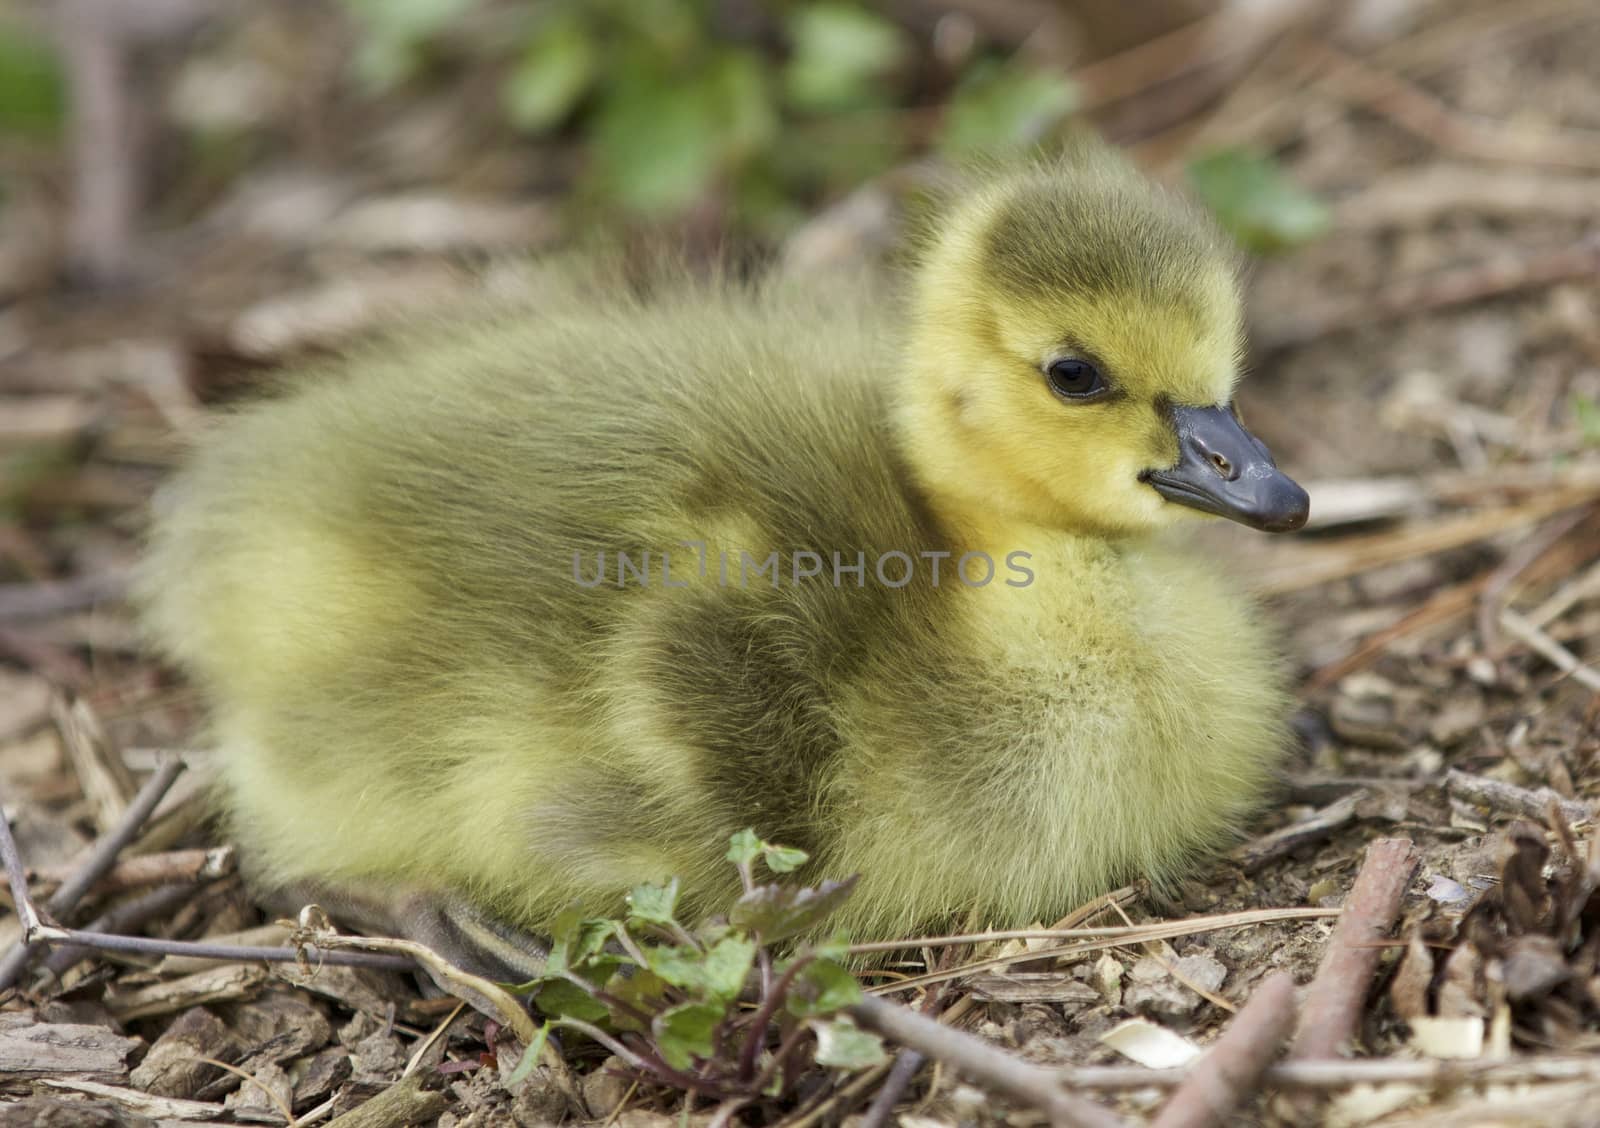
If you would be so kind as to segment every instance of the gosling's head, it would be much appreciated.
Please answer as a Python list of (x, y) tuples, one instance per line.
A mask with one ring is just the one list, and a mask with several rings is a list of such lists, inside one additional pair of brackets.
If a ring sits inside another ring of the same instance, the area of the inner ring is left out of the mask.
[(1308, 495), (1277, 468), (1265, 446), (1242, 426), (1232, 406), (1242, 350), (1241, 310), (1232, 251), (1206, 218), (1153, 185), (1109, 152), (1087, 150), (1068, 163), (1031, 167), (969, 189), (942, 219), (918, 268), (913, 326), (899, 392), (903, 435), (913, 468), (937, 502), (979, 523), (1007, 520), (1108, 534), (1149, 532), (1200, 510), (1273, 532), (1299, 528), (1308, 516)]

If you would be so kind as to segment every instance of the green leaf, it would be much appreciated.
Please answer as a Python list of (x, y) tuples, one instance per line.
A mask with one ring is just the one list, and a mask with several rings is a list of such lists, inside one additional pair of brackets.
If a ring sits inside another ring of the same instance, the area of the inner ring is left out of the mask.
[(795, 848), (763, 844), (764, 859), (768, 868), (775, 873), (785, 873), (792, 872), (809, 859), (809, 853)]
[(705, 953), (689, 949), (663, 945), (644, 950), (649, 970), (671, 985), (687, 991), (697, 990), (705, 980), (702, 969)]
[(354, 58), (355, 71), (370, 89), (384, 90), (403, 82), (415, 72), (421, 57), (421, 48), (444, 31), (475, 4), (478, 0), (343, 0), (344, 5), (362, 26)]
[(793, 52), (782, 74), (787, 101), (800, 110), (823, 111), (844, 109), (884, 99), (879, 81), (908, 57), (908, 39), (900, 29), (882, 17), (856, 6), (827, 2), (807, 4), (796, 9), (787, 23)]
[(550, 1018), (564, 1017), (577, 1019), (588, 1022), (595, 1022), (608, 1018), (609, 1008), (567, 978), (548, 979), (532, 996), (534, 1004), (540, 1013)]
[[(605, 985), (606, 992), (621, 1001), (630, 1004), (648, 1015), (664, 1009), (668, 996), (668, 983), (648, 969), (630, 968), (613, 975)], [(646, 1026), (628, 1012), (612, 1011), (612, 1022), (617, 1029), (644, 1032)]]
[(726, 856), (727, 860), (735, 864), (751, 865), (762, 853), (763, 843), (751, 828), (746, 828), (731, 836), (729, 849)]
[(589, 89), (596, 76), (598, 57), (595, 45), (588, 29), (575, 13), (568, 13), (543, 25), (506, 81), (502, 93), (507, 116), (514, 127), (533, 132), (548, 130), (563, 121)]
[(579, 908), (572, 907), (559, 914), (551, 929), (552, 945), (545, 967), (547, 974), (552, 975), (578, 968), (599, 952), (611, 934), (615, 922), (606, 919), (585, 918)]
[(815, 888), (796, 889), (775, 884), (759, 886), (742, 896), (729, 913), (730, 924), (745, 931), (759, 933), (765, 942), (770, 943), (804, 932), (823, 921), (847, 900), (854, 888), (857, 878), (853, 876), (842, 882), (828, 881)]
[(662, 979), (680, 989), (726, 1002), (736, 998), (741, 991), (756, 951), (756, 942), (743, 937), (727, 936), (702, 953), (691, 949), (662, 946), (647, 951), (651, 970)]
[(976, 65), (956, 91), (946, 109), (939, 143), (944, 152), (954, 155), (1006, 152), (1037, 143), (1063, 122), (1078, 104), (1077, 88), (1064, 76), (1050, 71), (987, 62)]
[(881, 1041), (876, 1035), (861, 1030), (847, 1018), (838, 1018), (827, 1022), (815, 1021), (810, 1025), (819, 1042), (815, 1059), (819, 1065), (856, 1070), (876, 1066), (887, 1058)]
[(779, 122), (767, 82), (765, 61), (753, 52), (740, 49), (720, 51), (706, 71), (707, 97), (716, 104), (723, 119), (723, 160), (741, 162), (769, 145), (778, 136)]
[(704, 81), (649, 69), (626, 68), (609, 86), (593, 124), (590, 142), (602, 191), (629, 210), (644, 215), (661, 215), (682, 211), (700, 197), (720, 168), (722, 109), (708, 97)]
[(1188, 167), (1188, 178), (1196, 193), (1244, 248), (1260, 253), (1269, 253), (1294, 247), (1322, 235), (1330, 224), (1330, 213), (1323, 203), (1294, 184), (1270, 157), (1247, 149), (1231, 148), (1214, 150), (1193, 160)]
[(715, 1052), (714, 1033), (726, 1015), (723, 1007), (708, 1003), (688, 1003), (670, 1009), (657, 1016), (652, 1025), (656, 1043), (664, 1060), (675, 1069), (686, 1069), (692, 1066), (694, 1057), (708, 1058)]
[(787, 1010), (798, 1017), (818, 1017), (832, 1014), (860, 1001), (862, 993), (859, 983), (844, 967), (830, 960), (818, 959), (806, 965), (796, 977), (794, 987), (786, 1002)]
[(849, 953), (849, 938), (844, 932), (838, 932), (827, 939), (812, 946), (811, 951), (816, 958), (824, 960), (831, 960), (835, 962), (843, 962)]
[(668, 925), (675, 923), (675, 911), (679, 893), (679, 881), (675, 878), (664, 885), (645, 884), (635, 887), (628, 896), (629, 914), (631, 919), (653, 924)]
[(528, 1078), (537, 1067), (550, 1031), (550, 1023), (546, 1022), (540, 1026), (534, 1038), (526, 1048), (516, 1067), (504, 1083), (507, 1088), (512, 1088)]
[(755, 941), (747, 938), (728, 936), (706, 951), (702, 966), (704, 989), (715, 999), (730, 1002), (739, 996), (753, 963), (757, 948)]
[(65, 115), (65, 86), (58, 57), (48, 42), (28, 36), (19, 28), (0, 23), (0, 130), (36, 136), (49, 136), (58, 132)]
[(1571, 397), (1571, 409), (1577, 423), (1582, 441), (1589, 446), (1600, 445), (1600, 404), (1590, 397), (1575, 393)]

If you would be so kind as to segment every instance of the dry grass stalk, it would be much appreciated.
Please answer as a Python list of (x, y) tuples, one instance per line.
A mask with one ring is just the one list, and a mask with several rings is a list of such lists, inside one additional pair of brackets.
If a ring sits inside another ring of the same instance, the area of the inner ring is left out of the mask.
[[(1066, 959), (1135, 942), (1169, 939), (1225, 929), (1280, 921), (1325, 919), (1339, 916), (1342, 910), (1317, 908), (1280, 908), (1194, 917), (1180, 921), (1160, 922), (1128, 928), (1085, 930), (1097, 938), (1076, 943), (1020, 952), (979, 960), (944, 971), (931, 972), (871, 989), (874, 995), (920, 987), (965, 977), (976, 972), (1007, 967), (1015, 963), (1049, 959)], [(890, 946), (899, 947), (928, 941), (901, 941)]]

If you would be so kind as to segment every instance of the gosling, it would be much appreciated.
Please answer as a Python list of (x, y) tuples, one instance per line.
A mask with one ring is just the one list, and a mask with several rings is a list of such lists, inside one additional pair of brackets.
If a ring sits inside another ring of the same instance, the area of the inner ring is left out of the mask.
[(559, 285), (532, 310), (425, 325), (301, 375), (290, 394), (247, 408), (215, 427), (159, 500), (140, 589), (149, 632), (208, 699), (225, 809), (261, 889), (315, 896), (367, 926), (397, 928), (480, 964), (498, 958), (491, 935), (538, 935), (571, 903), (614, 914), (633, 885), (680, 877), (690, 912), (722, 908), (737, 891), (726, 842), (741, 827), (810, 853), (806, 876), (862, 876), (841, 920), (857, 940), (894, 938), (944, 924), (1026, 926), (1138, 876), (1167, 883), (1232, 833), (1257, 800), (1285, 742), (1285, 678), (1267, 626), (1216, 565), (1155, 535), (1201, 513), (1276, 532), (1303, 525), (1309, 502), (1234, 412), (1242, 321), (1231, 251), (1209, 221), (1104, 151), (990, 175), (958, 192), (928, 233), (903, 297), (865, 285), (667, 281), (653, 289)]

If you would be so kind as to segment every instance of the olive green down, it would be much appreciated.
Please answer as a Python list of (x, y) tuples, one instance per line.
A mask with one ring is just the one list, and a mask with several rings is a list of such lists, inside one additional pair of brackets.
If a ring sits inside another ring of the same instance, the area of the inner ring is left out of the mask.
[[(158, 501), (138, 594), (149, 633), (205, 694), (223, 804), (255, 880), (267, 887), (308, 881), (373, 897), (457, 900), (536, 933), (573, 901), (607, 914), (636, 883), (680, 876), (692, 913), (726, 906), (738, 883), (723, 853), (738, 828), (811, 852), (803, 877), (862, 875), (840, 922), (861, 940), (950, 925), (1011, 927), (1046, 921), (1132, 877), (1168, 881), (1235, 833), (1280, 756), (1287, 696), (1271, 633), (1222, 569), (1166, 531), (1201, 515), (1158, 494), (1140, 475), (1178, 460), (1170, 405), (1229, 405), (1239, 374), (1240, 314), (1230, 255), (1207, 221), (1106, 152), (977, 175), (951, 193), (899, 288), (828, 279), (750, 284), (670, 278), (641, 292), (594, 272), (546, 281), (536, 303), (416, 326), (293, 376), (284, 391), (217, 422)], [(1092, 361), (1108, 389), (1079, 401), (1050, 387), (1048, 365), (1064, 356)], [(955, 563), (969, 552), (995, 561), (988, 584), (963, 582)]]

